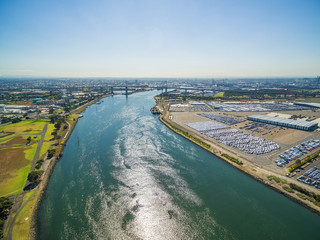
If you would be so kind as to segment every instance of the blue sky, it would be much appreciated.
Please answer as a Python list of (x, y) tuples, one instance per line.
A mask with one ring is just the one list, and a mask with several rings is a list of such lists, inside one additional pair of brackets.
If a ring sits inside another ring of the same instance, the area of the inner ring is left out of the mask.
[(25, 0), (0, 0), (0, 76), (42, 76), (65, 77), (225, 77), (295, 77), (320, 75), (320, 0), (213, 0), (209, 1), (193, 0), (126, 0), (107, 1), (99, 0)]

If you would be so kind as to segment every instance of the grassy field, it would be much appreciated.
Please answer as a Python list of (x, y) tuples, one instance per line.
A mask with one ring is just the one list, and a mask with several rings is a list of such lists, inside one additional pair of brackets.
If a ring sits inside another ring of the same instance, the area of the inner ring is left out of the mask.
[[(6, 139), (7, 140), (3, 140), (0, 142), (0, 146), (10, 146), (20, 144), (26, 144), (27, 142), (27, 137), (28, 139), (29, 135), (19, 135), (13, 134), (15, 135), (11, 135), (11, 137)], [(31, 144), (32, 144), (40, 140), (40, 135), (30, 135), (31, 139)]]
[[(44, 119), (38, 120), (25, 120), (17, 123), (5, 125), (0, 127), (0, 132), (14, 132), (14, 134), (6, 137), (0, 140), (1, 146), (9, 146), (19, 144), (26, 144), (30, 133), (31, 138), (31, 143), (35, 143), (34, 144), (16, 147), (13, 147), (0, 149), (0, 196), (7, 196), (16, 194), (21, 193), (26, 182), (28, 173), (29, 173), (32, 163), (33, 158), (35, 154), (38, 144), (35, 142), (40, 140), (40, 136), (35, 136), (31, 135), (31, 134), (40, 133), (48, 120)], [(53, 124), (49, 124), (48, 129), (49, 130), (47, 134), (51, 134), (52, 129), (53, 131)], [(47, 151), (48, 145), (47, 142), (44, 147), (43, 152)]]
[(224, 97), (224, 92), (221, 92), (215, 95), (213, 96), (216, 97)]
[(51, 134), (54, 130), (55, 129), (54, 124), (50, 123), (49, 125), (48, 123), (47, 131), (45, 135), (45, 136), (44, 140), (47, 141), (53, 138), (53, 134), (52, 136)]
[(53, 142), (44, 142), (40, 151), (39, 159), (43, 159), (46, 153), (49, 149), (49, 148)]
[(3, 126), (0, 127), (0, 132), (4, 131), (5, 132), (13, 132), (16, 134), (27, 134), (40, 133), (42, 130), (46, 122), (48, 122), (49, 121), (45, 119), (41, 119), (39, 120), (26, 120), (16, 123)]
[(31, 199), (30, 200), (21, 211), (18, 216), (15, 222), (12, 233), (12, 239), (19, 239), (23, 240), (26, 239), (30, 239), (30, 231), (31, 217), (35, 202), (39, 193), (40, 192), (36, 193), (33, 197), (32, 194), (36, 191), (34, 190), (31, 191), (25, 194), (22, 205), (29, 199)]
[(3, 149), (0, 149), (0, 196), (4, 196), (16, 194), (22, 192), (24, 186), (30, 169), (35, 152), (36, 152), (37, 144), (27, 146), (7, 148)]

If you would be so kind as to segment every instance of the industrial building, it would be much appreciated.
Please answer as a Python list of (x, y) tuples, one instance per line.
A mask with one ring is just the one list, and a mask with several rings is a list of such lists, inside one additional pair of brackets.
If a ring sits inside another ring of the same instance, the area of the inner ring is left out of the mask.
[(247, 117), (247, 120), (261, 122), (265, 123), (272, 124), (289, 128), (291, 128), (308, 131), (312, 131), (318, 128), (318, 123), (314, 122), (305, 121), (301, 120), (295, 120), (278, 117), (274, 117), (266, 115), (262, 115), (258, 114), (256, 115), (252, 115)]
[(308, 107), (315, 108), (320, 108), (320, 103), (312, 103), (298, 102), (293, 103), (296, 105)]

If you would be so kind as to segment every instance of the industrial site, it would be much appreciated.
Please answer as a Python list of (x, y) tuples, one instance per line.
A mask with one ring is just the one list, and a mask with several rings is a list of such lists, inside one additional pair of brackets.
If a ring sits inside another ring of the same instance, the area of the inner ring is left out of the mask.
[(320, 124), (320, 104), (317, 103), (265, 101), (240, 101), (236, 102), (200, 101), (192, 101), (178, 102), (167, 100), (167, 117), (170, 122), (186, 132), (213, 146), (212, 151), (218, 155), (228, 154), (232, 159), (236, 159), (239, 165), (250, 165), (277, 175), (308, 189), (315, 192), (319, 192), (320, 184), (320, 163), (319, 159), (320, 141), (319, 122)]

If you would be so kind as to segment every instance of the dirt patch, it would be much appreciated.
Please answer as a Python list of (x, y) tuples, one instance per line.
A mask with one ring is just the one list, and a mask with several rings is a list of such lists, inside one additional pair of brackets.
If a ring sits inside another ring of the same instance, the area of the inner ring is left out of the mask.
[(0, 182), (2, 182), (7, 179), (6, 178), (10, 177), (11, 173), (13, 173), (26, 166), (29, 164), (29, 161), (25, 159), (25, 155), (24, 150), (26, 150), (25, 146), (22, 148), (16, 148), (0, 149)]
[(26, 139), (25, 139), (21, 136), (17, 136), (19, 137), (16, 137), (3, 144), (0, 144), (4, 146), (9, 146), (17, 144), (24, 144), (26, 143)]
[(0, 132), (0, 138), (1, 138), (14, 134), (14, 132)]
[(32, 128), (28, 129), (23, 131), (24, 132), (31, 132), (32, 130)]

